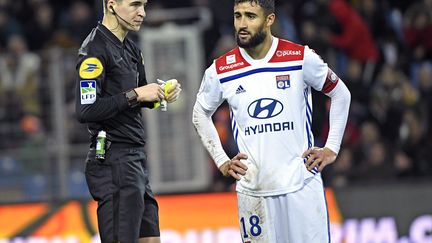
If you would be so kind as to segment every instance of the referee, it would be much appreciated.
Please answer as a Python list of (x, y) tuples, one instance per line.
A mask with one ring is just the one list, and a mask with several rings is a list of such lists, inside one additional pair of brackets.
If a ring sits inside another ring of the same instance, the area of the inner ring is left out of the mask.
[(87, 124), (90, 134), (91, 144), (86, 160), (85, 174), (90, 193), (98, 203), (97, 215), (99, 231), (102, 243), (110, 243), (114, 242), (129, 243), (137, 242), (144, 243), (156, 243), (160, 241), (158, 206), (149, 184), (148, 173), (145, 167), (146, 155), (144, 150), (145, 140), (144, 126), (140, 111), (142, 107), (154, 108), (156, 103), (165, 100), (169, 103), (176, 101), (181, 91), (180, 84), (173, 85), (165, 96), (163, 88), (155, 83), (148, 84), (145, 75), (144, 63), (141, 51), (126, 35), (130, 31), (138, 31), (145, 15), (145, 6), (148, 0), (103, 0), (104, 14), (103, 20), (90, 33), (79, 50), (77, 66), (78, 77), (76, 88), (76, 114), (79, 121)]

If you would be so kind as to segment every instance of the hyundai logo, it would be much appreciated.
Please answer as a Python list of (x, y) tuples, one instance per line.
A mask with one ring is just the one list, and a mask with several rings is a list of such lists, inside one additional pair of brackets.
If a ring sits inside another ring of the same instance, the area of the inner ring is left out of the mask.
[(248, 108), (248, 113), (250, 117), (258, 119), (265, 119), (274, 117), (278, 115), (282, 112), (283, 108), (283, 104), (279, 101), (274, 99), (268, 98), (264, 98), (257, 100), (250, 104)]

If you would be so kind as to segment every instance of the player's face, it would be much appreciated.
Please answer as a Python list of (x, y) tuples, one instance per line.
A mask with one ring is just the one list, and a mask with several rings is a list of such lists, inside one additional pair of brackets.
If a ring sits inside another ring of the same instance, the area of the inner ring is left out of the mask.
[(257, 46), (263, 42), (269, 33), (268, 29), (269, 25), (264, 10), (259, 5), (252, 3), (248, 2), (244, 2), (234, 6), (234, 28), (235, 26), (237, 44), (243, 48), (253, 48)]
[(147, 0), (122, 0), (118, 1), (118, 6), (116, 11), (118, 15), (128, 22), (127, 24), (125, 21), (119, 21), (123, 28), (132, 31), (139, 31), (140, 28), (144, 18), (146, 17), (145, 7), (147, 3)]

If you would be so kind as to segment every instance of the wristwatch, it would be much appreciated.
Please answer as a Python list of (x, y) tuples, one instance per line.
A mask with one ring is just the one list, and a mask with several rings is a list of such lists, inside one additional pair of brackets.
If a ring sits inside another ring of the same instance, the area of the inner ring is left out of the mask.
[(138, 95), (134, 89), (132, 89), (130, 90), (126, 92), (125, 91), (125, 96), (127, 99), (128, 103), (130, 107), (135, 107), (138, 103), (138, 99), (137, 101)]

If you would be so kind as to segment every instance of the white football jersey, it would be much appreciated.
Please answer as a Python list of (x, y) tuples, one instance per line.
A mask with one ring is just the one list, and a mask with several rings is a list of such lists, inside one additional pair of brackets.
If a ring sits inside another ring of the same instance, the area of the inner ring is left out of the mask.
[(308, 47), (273, 37), (272, 45), (268, 53), (263, 59), (255, 60), (250, 57), (244, 49), (238, 47), (220, 57), (206, 70), (197, 99), (204, 109), (211, 111), (215, 111), (224, 100), (228, 102), (230, 109), (233, 135), (240, 152), (247, 154), (248, 158), (244, 163), (249, 167), (246, 173), (237, 184), (237, 191), (250, 195), (265, 196), (283, 194), (298, 190), (303, 186), (304, 180), (318, 173), (316, 169), (310, 172), (306, 169), (302, 155), (305, 150), (314, 146), (314, 139), (311, 128), (312, 124), (312, 108), (311, 87), (318, 91), (329, 92), (336, 86), (338, 79), (319, 56)]

